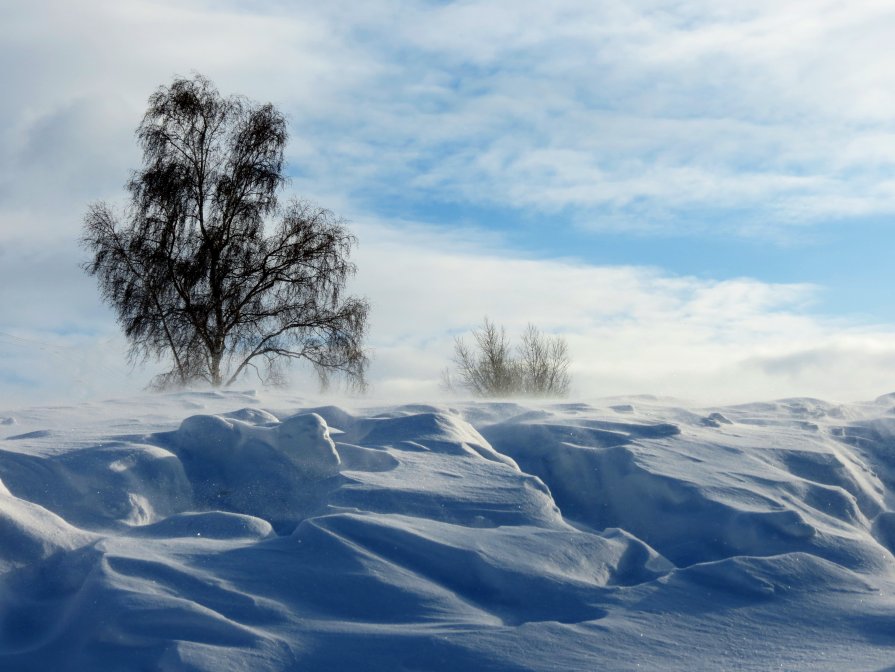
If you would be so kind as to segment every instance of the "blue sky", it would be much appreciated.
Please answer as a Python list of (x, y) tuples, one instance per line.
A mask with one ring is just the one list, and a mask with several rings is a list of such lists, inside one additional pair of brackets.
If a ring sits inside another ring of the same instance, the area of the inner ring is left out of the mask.
[(9, 65), (0, 75), (0, 320), (0, 396), (20, 396), (26, 379), (35, 394), (110, 394), (138, 389), (150, 372), (127, 372), (113, 318), (76, 266), (83, 256), (76, 242), (85, 205), (100, 198), (123, 204), (123, 183), (140, 158), (132, 137), (150, 92), (176, 75), (200, 71), (227, 92), (277, 104), (290, 117), (289, 194), (309, 197), (350, 218), (360, 239), (356, 288), (373, 301), (374, 386), (382, 395), (434, 395), (454, 334), (464, 332), (487, 314), (517, 330), (530, 320), (570, 339), (579, 395), (649, 392), (711, 400), (803, 394), (860, 399), (890, 391), (895, 355), (895, 304), (889, 300), (895, 202), (895, 9), (877, 0), (757, 0), (739, 4), (696, 0), (532, 0), (264, 2), (14, 0), (0, 5), (0, 58)]

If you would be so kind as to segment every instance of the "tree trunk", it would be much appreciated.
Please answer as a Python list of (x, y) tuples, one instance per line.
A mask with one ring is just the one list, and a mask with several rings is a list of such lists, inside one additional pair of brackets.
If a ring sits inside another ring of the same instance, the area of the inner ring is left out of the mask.
[(221, 370), (222, 352), (216, 352), (211, 354), (210, 371), (211, 382), (212, 386), (216, 388), (221, 386), (222, 382)]

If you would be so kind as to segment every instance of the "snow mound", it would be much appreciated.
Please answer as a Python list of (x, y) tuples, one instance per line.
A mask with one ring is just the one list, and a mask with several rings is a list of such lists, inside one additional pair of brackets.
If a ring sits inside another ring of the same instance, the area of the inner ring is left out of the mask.
[(116, 442), (95, 445), (52, 456), (18, 452), (0, 451), (0, 479), (11, 485), (10, 490), (15, 496), (42, 506), (73, 524), (88, 529), (145, 524), (192, 507), (191, 487), (181, 464), (175, 455), (161, 447), (137, 442)]
[(299, 520), (317, 507), (320, 500), (321, 483), (340, 474), (341, 460), (322, 417), (313, 413), (296, 415), (279, 423), (272, 414), (242, 411), (226, 417), (214, 415), (196, 415), (185, 419), (177, 430), (168, 436), (166, 443), (181, 461), (197, 504), (204, 508), (217, 508), (258, 517), (278, 523)]
[(98, 538), (69, 524), (62, 518), (36, 504), (11, 496), (3, 487), (0, 491), (0, 572), (7, 572), (15, 568), (34, 564), (62, 551), (69, 551), (85, 546)]
[(273, 536), (274, 532), (270, 523), (262, 519), (250, 516), (219, 511), (193, 512), (172, 515), (156, 523), (134, 527), (126, 533), (131, 536), (164, 539), (192, 537), (208, 539), (235, 540), (242, 539), (260, 540)]
[(512, 461), (494, 450), (471, 424), (452, 414), (434, 412), (427, 407), (420, 408), (415, 412), (410, 411), (405, 407), (393, 417), (375, 417), (358, 427), (359, 434), (351, 438), (362, 440), (366, 445), (381, 446), (400, 446), (451, 455), (476, 456), (515, 467)]
[(416, 404), (369, 411), (278, 401), (267, 411), (258, 394), (188, 393), (132, 402), (21, 411), (20, 433), (0, 445), (0, 670), (455, 669), (507, 670), (674, 669), (880, 669), (890, 664), (895, 637), (895, 423), (889, 398), (850, 407), (804, 398), (712, 409), (685, 409), (652, 397), (566, 404), (469, 403), (446, 406)]
[(242, 468), (244, 474), (247, 467), (252, 468), (267, 460), (275, 460), (279, 466), (287, 467), (292, 475), (301, 478), (321, 479), (339, 474), (340, 459), (324, 419), (315, 413), (296, 415), (280, 423), (268, 413), (251, 415), (241, 412), (232, 415), (253, 420), (253, 424), (235, 417), (199, 415), (186, 418), (171, 438), (177, 447), (182, 458), (195, 463), (197, 468), (224, 469), (229, 467)]

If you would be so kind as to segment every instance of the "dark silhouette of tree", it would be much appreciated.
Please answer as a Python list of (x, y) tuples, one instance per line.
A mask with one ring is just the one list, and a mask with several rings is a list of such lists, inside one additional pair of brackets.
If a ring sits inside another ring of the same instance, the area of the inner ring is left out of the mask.
[(308, 202), (295, 200), (281, 207), (276, 195), (284, 184), (284, 150), (287, 132), (285, 117), (271, 104), (258, 104), (238, 96), (222, 97), (210, 81), (198, 74), (189, 79), (179, 78), (150, 96), (148, 109), (135, 134), (143, 151), (143, 167), (134, 172), (127, 186), (131, 201), (121, 221), (106, 203), (92, 203), (85, 218), (82, 243), (92, 256), (83, 269), (97, 278), (103, 299), (113, 307), (130, 346), (131, 363), (170, 358), (172, 369), (156, 377), (151, 386), (161, 389), (204, 381), (214, 386), (229, 385), (251, 369), (268, 384), (282, 382), (282, 363), (296, 358), (310, 361), (325, 385), (333, 373), (343, 373), (354, 386), (362, 386), (368, 360), (362, 346), (370, 306), (363, 299), (343, 295), (347, 281), (357, 270), (348, 258), (356, 241), (341, 218)]
[[(560, 336), (545, 336), (534, 325), (528, 324), (515, 355), (504, 328), (497, 326), (486, 317), (481, 328), (473, 331), (474, 345), (469, 345), (461, 337), (454, 340), (454, 362), (459, 386), (481, 397), (537, 396), (548, 397), (559, 397), (568, 395), (571, 380), (568, 371), (570, 363), (567, 344)], [(454, 389), (452, 373), (448, 369), (443, 376), (446, 389)]]

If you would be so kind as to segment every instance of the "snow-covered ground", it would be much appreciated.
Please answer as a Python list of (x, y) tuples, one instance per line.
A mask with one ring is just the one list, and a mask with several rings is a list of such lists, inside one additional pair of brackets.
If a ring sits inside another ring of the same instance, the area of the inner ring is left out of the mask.
[(464, 403), (386, 407), (317, 407), (299, 398), (241, 393), (193, 393), (0, 412), (0, 670), (512, 670), (895, 670), (895, 397), (847, 406), (803, 399), (704, 409), (643, 397), (580, 403)]

